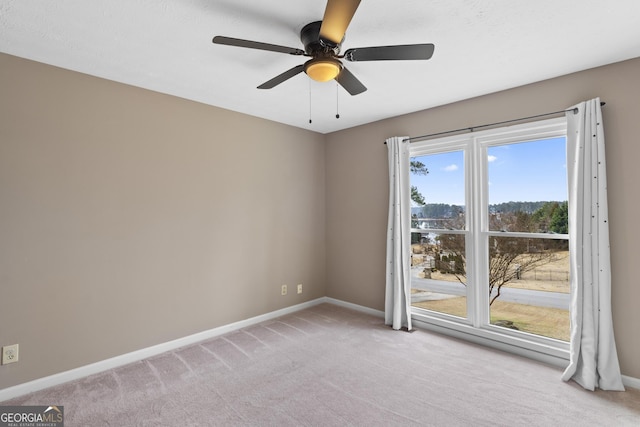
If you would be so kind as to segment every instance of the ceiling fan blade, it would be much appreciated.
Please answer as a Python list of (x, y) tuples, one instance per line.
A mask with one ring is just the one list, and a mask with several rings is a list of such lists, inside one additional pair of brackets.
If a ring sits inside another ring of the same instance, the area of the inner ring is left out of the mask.
[(417, 44), (413, 45), (384, 46), (348, 49), (344, 54), (344, 59), (354, 62), (359, 61), (399, 60), (427, 60), (431, 58), (434, 52), (435, 46), (432, 44)]
[(347, 28), (351, 21), (360, 3), (360, 0), (328, 0), (320, 31), (320, 38), (338, 45), (342, 42)]
[(264, 83), (257, 87), (259, 89), (270, 89), (304, 71), (304, 65), (301, 64), (290, 69), (279, 75)]
[(347, 68), (343, 67), (341, 72), (335, 79), (344, 89), (352, 95), (357, 95), (367, 90), (367, 89)]
[(300, 49), (277, 45), (247, 40), (221, 36), (215, 36), (212, 41), (213, 43), (218, 44), (240, 47), (263, 50), (275, 52), (286, 53), (293, 55), (305, 55), (304, 51)]

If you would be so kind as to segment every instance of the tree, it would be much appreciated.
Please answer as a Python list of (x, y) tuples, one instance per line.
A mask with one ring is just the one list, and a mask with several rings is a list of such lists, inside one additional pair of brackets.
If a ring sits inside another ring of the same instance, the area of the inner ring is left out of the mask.
[(411, 186), (411, 200), (415, 202), (418, 205), (423, 206), (425, 205), (425, 201), (424, 197), (418, 190), (416, 186)]
[(531, 240), (541, 240), (539, 239), (501, 237), (491, 237), (489, 244), (489, 289), (490, 305), (500, 297), (502, 287), (506, 284), (521, 277), (521, 275), (538, 267), (548, 263), (555, 259), (555, 254), (550, 250), (546, 250), (537, 248), (533, 249)]
[(568, 234), (568, 204), (565, 200), (564, 202), (546, 202), (533, 213), (532, 217), (533, 225), (537, 229), (533, 231), (551, 232), (561, 234)]
[(410, 171), (412, 174), (421, 175), (426, 175), (429, 173), (427, 167), (426, 169), (426, 165), (419, 161), (415, 160), (411, 160), (410, 163)]
[[(489, 241), (489, 305), (500, 297), (502, 288), (506, 284), (521, 277), (521, 275), (555, 259), (555, 255), (552, 250), (542, 247), (542, 239), (535, 239), (511, 237), (491, 237)], [(442, 260), (447, 262), (440, 263), (440, 267), (443, 271), (454, 275), (459, 282), (466, 286), (466, 277), (465, 236), (458, 234), (443, 234), (438, 237), (443, 255)]]
[(550, 231), (561, 234), (568, 234), (568, 204), (565, 200), (565, 202), (559, 203), (557, 207), (553, 212), (551, 216), (550, 227)]
[[(410, 170), (411, 174), (420, 175), (426, 175), (429, 173), (427, 168), (422, 162), (415, 160), (410, 160)], [(419, 192), (417, 187), (412, 185), (411, 188), (411, 198), (417, 205), (421, 206), (425, 206), (425, 200), (423, 195)]]

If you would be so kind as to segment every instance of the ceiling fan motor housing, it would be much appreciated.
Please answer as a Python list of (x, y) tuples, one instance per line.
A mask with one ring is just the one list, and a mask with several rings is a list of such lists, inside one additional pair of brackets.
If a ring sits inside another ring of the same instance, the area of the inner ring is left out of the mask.
[(322, 23), (322, 21), (316, 21), (308, 24), (303, 27), (300, 33), (300, 38), (305, 48), (306, 53), (311, 56), (319, 56), (324, 54), (324, 56), (335, 56), (339, 54), (341, 46), (341, 43), (336, 45), (331, 42), (321, 39), (319, 34)]

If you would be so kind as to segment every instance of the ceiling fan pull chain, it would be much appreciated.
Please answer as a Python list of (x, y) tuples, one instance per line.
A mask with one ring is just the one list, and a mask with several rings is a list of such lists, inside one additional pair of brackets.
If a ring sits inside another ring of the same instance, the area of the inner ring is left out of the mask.
[(336, 84), (336, 119), (338, 119), (340, 118), (339, 111), (339, 86), (337, 81)]
[(312, 117), (311, 119), (312, 114), (312, 110), (311, 91), (311, 83), (309, 80), (308, 84), (309, 90), (309, 122), (311, 125), (312, 121)]

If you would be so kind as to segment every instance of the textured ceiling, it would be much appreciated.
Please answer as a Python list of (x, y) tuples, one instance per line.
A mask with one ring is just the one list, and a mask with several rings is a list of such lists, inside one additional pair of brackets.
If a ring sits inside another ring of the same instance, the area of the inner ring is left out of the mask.
[(270, 90), (257, 90), (256, 86), (305, 60), (298, 56), (212, 44), (213, 35), (222, 35), (300, 48), (299, 31), (307, 23), (322, 19), (326, 0), (55, 0), (0, 0), (0, 52), (292, 125), (325, 133), (615, 62), (640, 56), (640, 1), (636, 0), (430, 0), (363, 0), (348, 29), (342, 49), (393, 44), (435, 43), (435, 54), (430, 61), (406, 61), (345, 63), (348, 67), (369, 89), (353, 98), (334, 82), (316, 83), (301, 74)]

